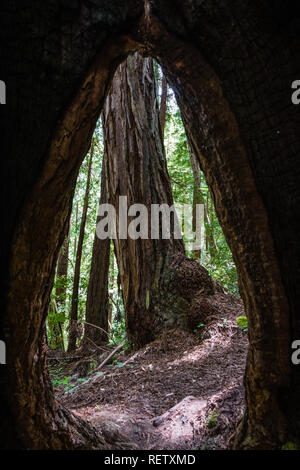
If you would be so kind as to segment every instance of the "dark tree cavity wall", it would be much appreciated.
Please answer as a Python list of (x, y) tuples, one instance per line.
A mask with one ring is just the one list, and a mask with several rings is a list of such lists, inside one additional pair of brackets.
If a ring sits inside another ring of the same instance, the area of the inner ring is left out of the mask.
[(240, 289), (248, 316), (250, 345), (245, 379), (246, 393), (246, 412), (234, 444), (238, 448), (280, 448), (287, 440), (295, 443), (300, 433), (300, 370), (290, 362), (292, 339), (300, 339), (300, 282), (299, 261), (300, 257), (299, 108), (291, 103), (291, 82), (300, 78), (299, 13), (296, 2), (249, 0), (227, 2), (208, 0), (117, 1), (75, 2), (52, 0), (48, 2), (11, 2), (4, 0), (0, 7), (1, 62), (1, 78), (7, 85), (7, 103), (0, 108), (3, 153), (2, 170), (3, 185), (2, 232), (3, 238), (1, 268), (5, 281), (2, 285), (0, 337), (7, 343), (7, 366), (1, 366), (1, 444), (7, 447), (34, 448), (97, 448), (117, 447), (55, 403), (45, 363), (44, 328), (57, 257), (67, 231), (76, 177), (82, 160), (89, 147), (92, 134), (116, 67), (130, 52), (137, 51), (155, 57), (161, 64), (170, 85), (174, 88), (190, 140), (210, 188), (218, 216), (237, 265)]

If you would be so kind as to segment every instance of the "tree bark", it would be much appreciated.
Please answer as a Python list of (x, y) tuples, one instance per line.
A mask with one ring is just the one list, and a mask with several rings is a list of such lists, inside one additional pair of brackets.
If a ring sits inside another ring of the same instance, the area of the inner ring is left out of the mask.
[(76, 262), (77, 244), (77, 234), (78, 216), (78, 202), (76, 202), (75, 222), (75, 230), (74, 241), (73, 254), (74, 266)]
[[(108, 320), (109, 310), (108, 287), (108, 282), (110, 259), (110, 239), (100, 240), (95, 232), (93, 247), (91, 267), (87, 294), (86, 311), (86, 322), (99, 327), (95, 328), (90, 325), (86, 324), (83, 342), (88, 345), (89, 340), (98, 345), (108, 341)], [(104, 165), (102, 165), (101, 188), (100, 205), (107, 202), (105, 175), (105, 170)]]
[[(127, 38), (114, 35), (113, 44), (103, 43), (97, 57), (97, 64), (92, 63), (87, 73), (77, 72), (77, 85), (69, 85), (75, 77), (74, 68), (68, 79), (68, 97), (61, 109), (61, 87), (59, 67), (64, 67), (64, 61), (59, 60), (60, 64), (55, 73), (57, 79), (54, 94), (42, 93), (40, 86), (27, 88), (35, 95), (34, 101), (43, 95), (43, 100), (49, 96), (48, 114), (44, 112), (45, 106), (37, 106), (36, 111), (43, 110), (39, 117), (35, 114), (35, 124), (32, 128), (31, 113), (15, 113), (15, 117), (27, 115), (23, 123), (25, 127), (24, 134), (19, 134), (19, 144), (25, 136), (30, 136), (30, 151), (25, 144), (20, 146), (22, 157), (18, 170), (31, 186), (27, 201), (19, 212), (19, 229), (11, 243), (12, 249), (11, 253), (10, 294), (7, 300), (7, 311), (1, 323), (1, 339), (4, 338), (7, 346), (7, 366), (1, 367), (0, 436), (3, 448), (22, 449), (66, 449), (91, 448), (106, 449), (122, 447), (117, 437), (102, 434), (66, 410), (55, 400), (46, 363), (46, 355), (44, 349), (44, 330), (59, 250), (67, 234), (76, 180), (83, 158), (88, 152), (91, 140), (110, 80), (117, 65), (132, 47)], [(28, 63), (33, 64), (31, 57), (36, 57), (36, 64), (41, 63), (35, 54), (33, 42), (42, 44), (44, 40), (40, 38), (30, 42)], [(94, 56), (87, 50), (74, 61), (75, 68), (83, 58), (89, 63)], [(9, 214), (16, 218), (15, 207), (10, 206)], [(59, 115), (62, 120), (57, 126), (53, 114)], [(101, 43), (107, 35), (101, 26)], [(55, 137), (48, 149), (46, 142), (51, 143), (49, 132)], [(30, 170), (32, 179), (27, 180), (26, 168)], [(81, 82), (80, 92), (71, 97)], [(38, 23), (42, 29), (45, 24), (39, 17)], [(35, 134), (34, 130), (39, 120), (39, 131)], [(10, 106), (16, 95), (10, 94)], [(92, 44), (89, 40), (84, 43), (87, 48)], [(17, 153), (13, 151), (10, 155), (18, 159)], [(18, 76), (28, 77), (25, 72)], [(73, 135), (73, 126), (78, 129)], [(51, 80), (47, 77), (47, 87)], [(11, 203), (18, 202), (13, 197)], [(55, 57), (60, 57), (56, 50)], [(19, 65), (27, 63), (26, 59)], [(52, 113), (50, 122), (48, 117)]]
[(162, 89), (161, 94), (160, 109), (159, 114), (161, 129), (162, 134), (162, 138), (164, 138), (165, 126), (166, 115), (167, 107), (168, 87), (168, 84), (165, 76), (163, 74), (162, 79)]
[(1, 268), (4, 280), (1, 306), (0, 337), (6, 340), (9, 363), (1, 368), (1, 441), (4, 447), (41, 448), (74, 448), (79, 445), (73, 429), (81, 436), (81, 445), (88, 446), (89, 440), (84, 428), (72, 423), (67, 426), (62, 422), (60, 409), (54, 401), (41, 348), (41, 341), (59, 248), (66, 235), (66, 221), (69, 216), (76, 177), (80, 164), (86, 152), (112, 76), (117, 65), (129, 52), (139, 50), (153, 56), (163, 64), (169, 82), (181, 97), (180, 104), (195, 142), (196, 152), (211, 190), (216, 209), (239, 272), (240, 288), (248, 315), (250, 343), (248, 364), (245, 378), (247, 411), (235, 446), (245, 448), (279, 448), (287, 440), (297, 440), (300, 431), (300, 366), (290, 366), (291, 341), (300, 337), (299, 305), (300, 301), (299, 242), (300, 195), (299, 178), (299, 108), (291, 104), (290, 85), (299, 72), (299, 49), (298, 18), (293, 9), (287, 9), (285, 2), (200, 2), (180, 1), (152, 0), (154, 13), (149, 12), (150, 2), (128, 0), (126, 4), (114, 1), (90, 2), (83, 9), (80, 2), (37, 2), (19, 10), (12, 2), (1, 3), (0, 32), (6, 39), (6, 47), (1, 56), (2, 78), (7, 84), (7, 104), (1, 107), (2, 146), (7, 157), (2, 162), (5, 195), (2, 213), (4, 238)]
[[(209, 210), (208, 199), (209, 201), (209, 195), (208, 193), (206, 202), (201, 189), (201, 177), (199, 165), (199, 162), (193, 150), (190, 142), (188, 142), (188, 145), (190, 157), (194, 180), (193, 195), (193, 230), (196, 230), (196, 204), (203, 204), (204, 208), (205, 239), (206, 245), (206, 252), (208, 252), (211, 260), (215, 257), (215, 254), (217, 250), (217, 246), (213, 231), (213, 227)], [(201, 250), (195, 252), (196, 258), (201, 259)], [(189, 141), (189, 134), (186, 139)]]
[[(192, 227), (194, 232), (197, 227), (196, 214), (197, 216), (197, 204), (204, 204), (204, 222), (207, 217), (206, 210), (202, 193), (201, 188), (201, 177), (199, 169), (198, 162), (190, 146), (189, 145), (189, 150), (190, 158), (193, 174), (194, 179), (193, 190), (193, 216)], [(201, 259), (201, 249), (194, 252), (196, 258), (199, 260)]]
[[(222, 83), (216, 73), (205, 60), (198, 49), (181, 41), (174, 41), (172, 49), (163, 45), (171, 38), (162, 25), (154, 20), (152, 49), (163, 64), (164, 72), (176, 95), (185, 127), (210, 189), (216, 212), (233, 255), (239, 276), (239, 289), (244, 302), (248, 319), (250, 343), (245, 379), (247, 411), (234, 444), (236, 448), (268, 449), (277, 448), (287, 438), (291, 408), (287, 405), (287, 395), (293, 400), (295, 410), (299, 410), (290, 385), (291, 376), (289, 307), (280, 275), (278, 259), (275, 253), (267, 212), (256, 186), (249, 160), (249, 154), (260, 166), (260, 161), (251, 145), (246, 149), (234, 114), (222, 88)], [(281, 406), (285, 402), (285, 411)], [(295, 428), (298, 426), (293, 418)], [(293, 431), (294, 439), (297, 434)]]
[(84, 199), (80, 229), (77, 248), (75, 265), (73, 286), (71, 306), (69, 326), (68, 352), (74, 351), (76, 348), (77, 332), (78, 310), (78, 299), (79, 291), (80, 273), (81, 261), (85, 229), (88, 206), (90, 184), (92, 164), (94, 151), (94, 140), (92, 140), (88, 168), (86, 187)]
[(127, 196), (129, 206), (137, 203), (146, 205), (148, 212), (146, 234), (141, 235), (144, 227), (139, 227), (140, 237), (137, 241), (130, 238), (122, 239), (119, 235), (119, 227), (117, 218), (117, 236), (114, 241), (122, 288), (126, 319), (126, 325), (129, 338), (135, 347), (140, 347), (152, 340), (166, 328), (177, 326), (189, 327), (190, 302), (178, 288), (175, 269), (172, 263), (175, 254), (180, 254), (185, 260), (183, 240), (174, 238), (174, 232), (171, 226), (170, 239), (151, 239), (151, 204), (166, 204), (171, 208), (173, 201), (159, 121), (152, 60), (143, 58), (136, 53), (119, 67), (115, 75), (104, 109), (103, 117), (104, 121), (105, 159), (108, 189), (108, 201), (119, 211), (119, 196)]
[[(57, 266), (56, 279), (61, 281), (64, 285), (57, 286), (55, 293), (57, 305), (60, 311), (64, 308), (64, 315), (66, 318), (66, 298), (67, 288), (68, 264), (69, 246), (69, 242), (70, 230), (61, 248), (58, 260)], [(58, 325), (59, 330), (58, 333), (58, 341), (63, 351), (65, 350), (63, 332), (64, 322), (59, 322)]]
[[(173, 201), (160, 130), (159, 116), (156, 99), (153, 66), (152, 59), (144, 59), (136, 53), (119, 67), (114, 77), (111, 89), (104, 108), (103, 119), (105, 149), (105, 161), (108, 189), (108, 200), (119, 212), (119, 196), (127, 196), (129, 206), (135, 203), (145, 204), (150, 214), (151, 204), (165, 203), (172, 207)], [(128, 336), (136, 348), (152, 340), (165, 323), (174, 324), (176, 317), (175, 296), (166, 292), (169, 285), (170, 265), (173, 254), (177, 252), (184, 253), (183, 240), (175, 240), (171, 234), (171, 240), (131, 239), (132, 238), (114, 240), (116, 255), (122, 288)], [(171, 303), (174, 308), (171, 313)], [(119, 227), (117, 222), (117, 233)]]

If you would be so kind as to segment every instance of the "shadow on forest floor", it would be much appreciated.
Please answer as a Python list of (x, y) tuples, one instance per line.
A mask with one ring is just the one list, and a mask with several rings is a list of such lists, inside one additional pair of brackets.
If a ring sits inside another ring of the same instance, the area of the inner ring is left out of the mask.
[(220, 315), (207, 318), (205, 326), (194, 333), (188, 333), (181, 330), (170, 331), (166, 340), (158, 339), (116, 365), (105, 366), (101, 375), (91, 374), (89, 379), (67, 392), (60, 389), (56, 390), (58, 400), (79, 416), (90, 421), (102, 434), (122, 434), (140, 449), (174, 450), (181, 449), (223, 449), (227, 447), (229, 439), (235, 430), (244, 410), (244, 390), (242, 384), (248, 345), (247, 336), (236, 323), (236, 318), (244, 313), (241, 300), (228, 294), (220, 294), (218, 296)]

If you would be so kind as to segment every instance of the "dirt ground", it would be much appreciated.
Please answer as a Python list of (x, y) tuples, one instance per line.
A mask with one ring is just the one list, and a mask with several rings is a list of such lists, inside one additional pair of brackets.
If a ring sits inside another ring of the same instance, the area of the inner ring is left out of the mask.
[(173, 450), (208, 449), (227, 449), (229, 441), (236, 428), (244, 409), (244, 400), (243, 377), (248, 344), (247, 335), (236, 323), (236, 318), (244, 313), (241, 300), (228, 294), (218, 293), (216, 300), (220, 314), (208, 317), (204, 326), (200, 326), (193, 334), (180, 330), (172, 330), (137, 352), (118, 357), (117, 361), (103, 367), (100, 371), (91, 373), (67, 392), (61, 387), (56, 387), (56, 394), (59, 401), (79, 416), (89, 421), (102, 433), (111, 435), (115, 433), (123, 435), (125, 440), (130, 440), (139, 449)]

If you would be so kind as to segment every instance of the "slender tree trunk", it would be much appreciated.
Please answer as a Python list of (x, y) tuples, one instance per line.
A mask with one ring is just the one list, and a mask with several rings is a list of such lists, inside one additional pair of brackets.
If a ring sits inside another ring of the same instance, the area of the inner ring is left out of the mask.
[[(119, 196), (128, 196), (128, 208), (134, 203), (144, 204), (151, 214), (151, 204), (166, 204), (171, 208), (173, 201), (159, 121), (159, 112), (156, 105), (155, 86), (152, 60), (143, 58), (136, 53), (118, 68), (104, 108), (105, 161), (109, 191), (108, 198), (119, 213)], [(190, 303), (179, 289), (176, 280), (172, 263), (174, 255), (178, 254), (185, 260), (183, 241), (175, 238), (171, 228), (170, 239), (151, 239), (151, 221), (149, 216), (147, 221), (149, 226), (146, 235), (141, 233), (145, 228), (140, 225), (140, 238), (136, 240), (130, 238), (124, 239), (118, 236), (119, 225), (117, 219), (117, 237), (115, 241), (115, 248), (123, 294), (128, 335), (134, 346), (139, 347), (152, 340), (166, 327), (172, 327), (176, 325), (187, 326), (187, 319)]]
[[(193, 174), (194, 179), (193, 196), (193, 230), (197, 229), (196, 228), (196, 204), (203, 204), (204, 208), (205, 239), (206, 251), (209, 252), (210, 259), (213, 259), (217, 250), (217, 247), (214, 235), (212, 221), (211, 219), (208, 201), (209, 201), (209, 192), (207, 195), (207, 201), (205, 201), (205, 198), (202, 193), (201, 188), (201, 175), (198, 161), (196, 156), (189, 141), (190, 137), (187, 136), (190, 158)], [(199, 259), (201, 258), (201, 250), (195, 252), (196, 257)]]
[[(61, 312), (64, 307), (64, 314), (66, 318), (66, 298), (67, 286), (66, 284), (68, 272), (68, 263), (69, 245), (70, 227), (69, 232), (61, 248), (58, 260), (56, 278), (61, 281), (61, 285), (56, 287), (56, 300), (58, 308)], [(63, 332), (64, 322), (60, 322), (57, 324), (58, 330), (58, 338), (61, 348), (64, 352), (64, 341)]]
[(77, 245), (77, 234), (78, 216), (78, 202), (76, 202), (75, 222), (75, 231), (74, 240), (73, 255), (74, 265), (76, 261)]
[(218, 249), (215, 237), (214, 224), (214, 209), (213, 204), (209, 190), (207, 196), (206, 218), (206, 229), (207, 245), (209, 253), (210, 259), (212, 261), (215, 259)]
[(164, 138), (165, 124), (166, 117), (168, 88), (168, 84), (165, 76), (163, 74), (162, 81), (162, 85), (161, 98), (159, 115), (161, 128), (162, 136), (162, 138)]
[[(108, 282), (110, 259), (110, 239), (100, 240), (95, 232), (93, 247), (91, 268), (88, 287), (86, 309), (86, 321), (84, 339), (84, 343), (90, 343), (90, 341), (96, 344), (107, 342), (108, 338), (108, 324), (109, 305), (108, 298)], [(102, 170), (100, 204), (107, 203), (105, 175), (105, 170), (103, 165)], [(96, 328), (90, 325), (94, 325), (100, 328)]]
[[(150, 213), (151, 203), (165, 203), (171, 206), (173, 202), (161, 136), (158, 110), (156, 104), (155, 85), (152, 59), (143, 59), (140, 55), (135, 54), (119, 67), (115, 75), (111, 89), (104, 108), (104, 132), (106, 153), (107, 178), (109, 186), (109, 200), (119, 212), (119, 196), (128, 196), (128, 207), (135, 203), (145, 204)], [(166, 299), (166, 293), (163, 288), (163, 278), (166, 282), (172, 255), (175, 251), (184, 252), (182, 240), (159, 240), (143, 239), (133, 240), (129, 237), (125, 239), (117, 238), (114, 242), (123, 294), (128, 335), (135, 346), (140, 346), (152, 340), (164, 322), (170, 321), (172, 315), (168, 306), (162, 311), (162, 298)]]
[(69, 328), (68, 353), (76, 349), (77, 331), (78, 309), (79, 281), (80, 283), (80, 270), (85, 228), (87, 212), (88, 208), (89, 192), (91, 175), (92, 164), (94, 149), (94, 141), (92, 140), (89, 159), (87, 180), (82, 214), (81, 223), (78, 241), (74, 273), (74, 277), (70, 317)]
[[(194, 179), (193, 190), (193, 216), (192, 227), (194, 232), (197, 227), (197, 223), (196, 219), (197, 213), (197, 204), (204, 204), (204, 218), (206, 218), (204, 199), (202, 194), (201, 187), (201, 175), (199, 169), (199, 165), (197, 160), (192, 150), (191, 146), (189, 146), (189, 150), (190, 158), (193, 174)], [(194, 252), (196, 258), (200, 260), (201, 258), (201, 249)]]

